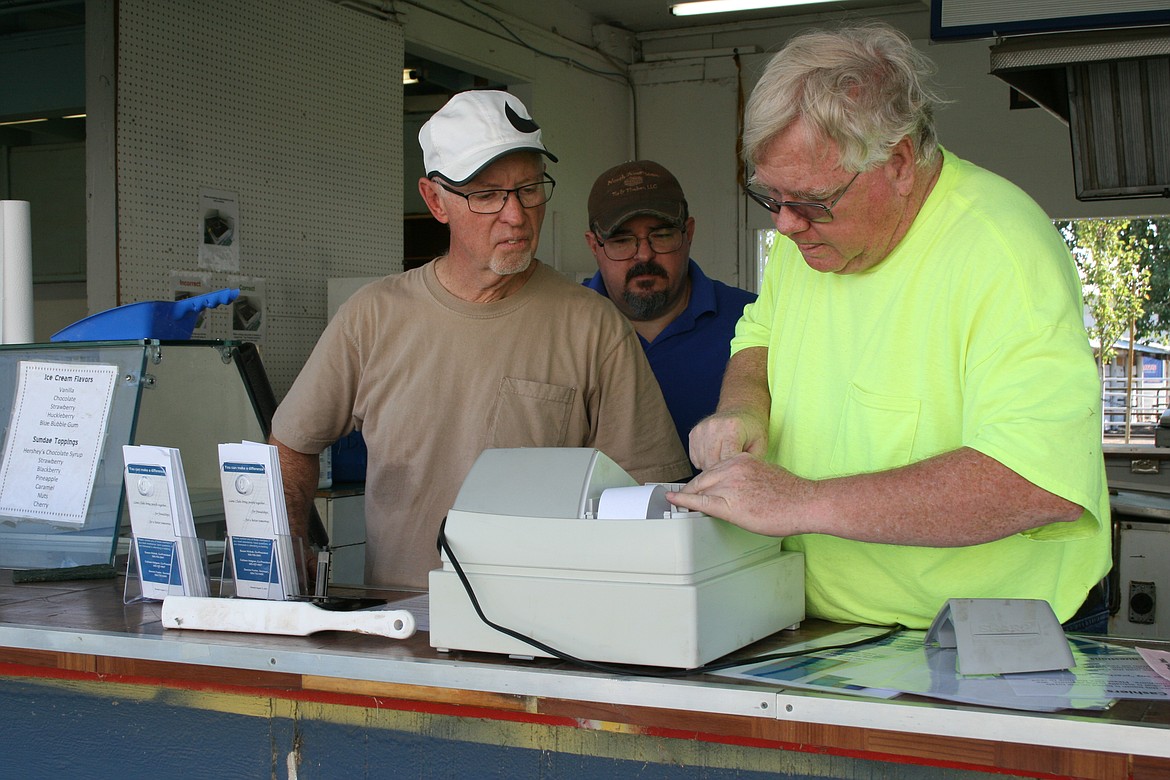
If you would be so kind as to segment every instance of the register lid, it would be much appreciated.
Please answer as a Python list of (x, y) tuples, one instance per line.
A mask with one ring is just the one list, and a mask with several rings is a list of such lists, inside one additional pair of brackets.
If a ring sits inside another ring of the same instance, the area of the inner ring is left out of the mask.
[(582, 518), (591, 499), (596, 503), (606, 488), (634, 486), (638, 483), (615, 462), (599, 450), (588, 448), (502, 448), (484, 450), (476, 460), (461, 487), (451, 509), (465, 512), (529, 517)]

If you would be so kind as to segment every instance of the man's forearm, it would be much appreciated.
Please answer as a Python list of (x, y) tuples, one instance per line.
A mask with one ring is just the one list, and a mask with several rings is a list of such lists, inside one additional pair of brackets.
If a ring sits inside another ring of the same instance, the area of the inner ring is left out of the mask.
[(1081, 516), (1082, 508), (1037, 486), (995, 460), (975, 450), (964, 448), (902, 468), (814, 482), (810, 503), (810, 527), (801, 530), (878, 543), (939, 547), (962, 546), (992, 541), (1054, 522), (1070, 522)]
[(723, 379), (717, 409), (717, 413), (748, 414), (767, 420), (770, 412), (771, 397), (768, 386), (767, 369), (768, 350), (762, 347), (753, 347), (739, 351), (730, 358)]
[(314, 498), (319, 479), (320, 463), (319, 455), (303, 453), (291, 448), (271, 436), (268, 442), (277, 447), (281, 468), (286, 506), (291, 534), (308, 542), (308, 529), (310, 508)]

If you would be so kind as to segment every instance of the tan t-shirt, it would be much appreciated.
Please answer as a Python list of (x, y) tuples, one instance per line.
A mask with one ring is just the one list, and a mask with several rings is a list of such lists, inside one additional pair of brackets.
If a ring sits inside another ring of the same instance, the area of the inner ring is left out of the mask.
[(597, 447), (641, 482), (676, 480), (691, 472), (660, 391), (632, 327), (610, 302), (541, 265), (519, 292), (493, 303), (468, 303), (448, 293), (438, 281), (432, 264), (375, 282), (358, 291), (333, 318), (273, 419), (273, 436), (298, 452), (317, 453), (354, 428), (361, 428), (368, 450), (366, 493), (366, 577), (370, 584), (426, 587), (428, 571), (439, 565), (436, 534), (476, 456), (486, 447)]

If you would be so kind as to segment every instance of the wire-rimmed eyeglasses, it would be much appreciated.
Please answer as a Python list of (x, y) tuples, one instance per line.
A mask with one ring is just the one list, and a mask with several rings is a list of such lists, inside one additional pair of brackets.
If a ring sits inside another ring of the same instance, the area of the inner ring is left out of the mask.
[(659, 228), (650, 232), (644, 239), (631, 234), (626, 234), (614, 236), (604, 241), (597, 237), (597, 243), (602, 247), (604, 252), (609, 259), (617, 261), (629, 260), (637, 254), (639, 244), (643, 241), (649, 244), (652, 251), (659, 254), (664, 254), (676, 251), (681, 247), (683, 240), (683, 230), (679, 228)]
[(795, 201), (780, 201), (753, 190), (744, 184), (744, 191), (754, 201), (774, 214), (780, 213), (781, 209), (786, 207), (792, 211), (794, 215), (803, 220), (815, 223), (824, 223), (831, 222), (834, 218), (832, 210), (846, 193), (860, 174), (858, 171), (830, 203)]
[(471, 212), (481, 214), (494, 214), (503, 210), (511, 194), (515, 194), (520, 204), (525, 208), (532, 208), (544, 204), (550, 199), (556, 182), (547, 172), (543, 180), (509, 189), (495, 189), (481, 190), (468, 193), (457, 191), (441, 181), (436, 180), (438, 184), (446, 190), (465, 199)]

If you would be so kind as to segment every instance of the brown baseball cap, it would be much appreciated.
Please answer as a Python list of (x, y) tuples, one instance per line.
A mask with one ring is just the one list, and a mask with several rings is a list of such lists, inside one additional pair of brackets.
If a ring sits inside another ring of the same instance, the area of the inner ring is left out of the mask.
[(663, 166), (653, 161), (642, 160), (624, 163), (609, 169), (599, 176), (592, 187), (588, 200), (589, 228), (603, 240), (608, 239), (615, 230), (632, 217), (645, 214), (660, 217), (681, 227), (687, 221), (688, 209), (683, 191), (674, 175)]

